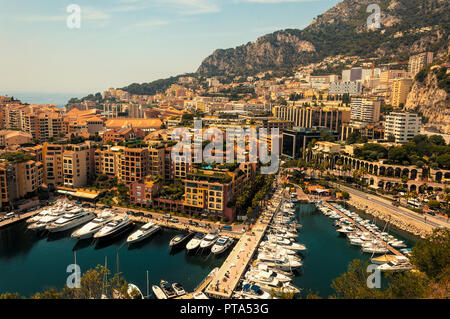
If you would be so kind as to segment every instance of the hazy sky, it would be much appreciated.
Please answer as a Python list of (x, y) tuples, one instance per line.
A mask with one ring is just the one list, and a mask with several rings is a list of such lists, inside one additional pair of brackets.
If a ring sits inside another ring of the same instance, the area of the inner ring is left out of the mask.
[[(0, 0), (0, 93), (13, 91), (51, 93), (88, 93), (101, 91), (109, 87), (121, 87), (134, 82), (146, 82), (173, 75), (196, 71), (202, 60), (216, 49), (233, 47), (252, 41), (267, 33), (286, 28), (305, 28), (314, 17), (335, 5), (340, 0), (70, 0)], [(67, 28), (67, 7), (71, 4), (78, 4), (81, 8), (81, 29), (71, 29)]]

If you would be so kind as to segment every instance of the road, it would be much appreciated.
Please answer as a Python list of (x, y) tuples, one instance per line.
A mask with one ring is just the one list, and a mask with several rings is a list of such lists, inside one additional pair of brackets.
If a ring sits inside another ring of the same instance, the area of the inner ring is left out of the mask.
[(334, 183), (329, 183), (333, 186), (344, 190), (353, 195), (373, 202), (391, 212), (395, 214), (407, 217), (422, 223), (425, 223), (434, 227), (442, 227), (450, 228), (448, 222), (442, 221), (431, 216), (426, 216), (426, 222), (423, 216), (412, 211), (406, 209), (402, 207), (397, 207), (393, 206), (392, 202), (376, 196), (369, 194), (363, 192), (349, 187)]

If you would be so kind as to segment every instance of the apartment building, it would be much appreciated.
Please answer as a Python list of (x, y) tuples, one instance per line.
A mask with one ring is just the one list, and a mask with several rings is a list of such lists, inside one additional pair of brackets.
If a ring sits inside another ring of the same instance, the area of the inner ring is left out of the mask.
[(98, 175), (106, 175), (111, 178), (119, 177), (120, 167), (120, 158), (123, 152), (124, 147), (118, 146), (112, 147), (108, 145), (103, 148), (95, 150), (95, 173), (98, 177)]
[(30, 143), (32, 142), (32, 135), (28, 133), (20, 131), (8, 130), (1, 130), (0, 133), (0, 146), (5, 147), (7, 147), (13, 145), (18, 145)]
[(380, 120), (381, 102), (376, 100), (364, 98), (352, 98), (351, 103), (351, 121), (357, 121), (369, 123), (375, 123)]
[(322, 107), (290, 107), (278, 106), (273, 109), (273, 116), (279, 119), (287, 121), (292, 121), (296, 127), (310, 128), (315, 127), (325, 127), (332, 131), (337, 132), (339, 131), (342, 124), (350, 121), (350, 110), (345, 109)]
[(63, 186), (73, 188), (85, 186), (90, 178), (94, 178), (96, 169), (95, 160), (95, 150), (94, 145), (89, 141), (78, 144), (61, 145), (45, 143), (43, 147), (43, 154), (45, 183), (51, 188), (63, 185)]
[(235, 219), (236, 215), (236, 210), (232, 207), (228, 207), (228, 203), (235, 199), (240, 190), (242, 190), (245, 185), (249, 180), (246, 174), (239, 168), (232, 171), (227, 171), (215, 169), (200, 169), (194, 168), (183, 181), (185, 184), (185, 193), (184, 206), (187, 212), (194, 214), (203, 214), (212, 215), (218, 217), (224, 217), (231, 221)]
[(434, 55), (433, 52), (424, 52), (410, 57), (408, 67), (408, 71), (411, 77), (415, 77), (417, 74), (419, 72), (426, 66), (432, 63)]
[(162, 187), (162, 183), (161, 179), (153, 177), (154, 176), (150, 176), (145, 178), (142, 182), (135, 182), (130, 185), (130, 200), (131, 204), (136, 206), (147, 207), (152, 205), (154, 199), (157, 195)]
[(393, 83), (391, 97), (391, 105), (395, 107), (398, 107), (405, 104), (413, 83), (413, 81), (414, 80), (405, 78), (406, 79), (399, 79), (394, 81)]
[(332, 94), (341, 95), (345, 94), (354, 95), (358, 95), (362, 94), (363, 88), (361, 82), (355, 81), (336, 81), (330, 83), (329, 93)]
[(0, 163), (0, 186), (1, 206), (8, 206), (13, 202), (26, 196), (27, 194), (36, 192), (44, 183), (44, 168), (43, 163), (32, 160), (26, 160), (22, 162), (10, 162), (4, 161)]
[(417, 114), (409, 113), (398, 112), (394, 112), (386, 117), (385, 130), (386, 138), (393, 134), (396, 143), (406, 143), (413, 139), (413, 137), (420, 134), (421, 126), (421, 118)]
[(139, 182), (148, 175), (149, 161), (149, 150), (146, 148), (124, 148), (123, 153), (120, 158), (119, 169), (119, 179), (127, 185), (129, 185), (134, 182)]

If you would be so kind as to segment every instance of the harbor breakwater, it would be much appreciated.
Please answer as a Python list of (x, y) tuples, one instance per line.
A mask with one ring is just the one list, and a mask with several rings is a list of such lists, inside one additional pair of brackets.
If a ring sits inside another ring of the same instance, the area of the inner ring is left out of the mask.
[(406, 216), (402, 215), (401, 217), (394, 214), (388, 211), (381, 206), (367, 200), (362, 200), (353, 196), (346, 202), (350, 205), (356, 208), (356, 209), (364, 211), (367, 214), (385, 222), (389, 222), (392, 226), (400, 230), (408, 233), (420, 238), (424, 238), (433, 231), (432, 226), (412, 219)]

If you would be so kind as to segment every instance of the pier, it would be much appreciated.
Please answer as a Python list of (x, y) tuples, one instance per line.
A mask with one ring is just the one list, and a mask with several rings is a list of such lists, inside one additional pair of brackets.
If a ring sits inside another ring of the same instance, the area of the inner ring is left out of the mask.
[[(343, 217), (347, 218), (352, 224), (352, 226), (355, 226), (364, 232), (368, 232), (371, 233), (366, 228), (359, 224), (351, 218), (341, 212), (325, 201), (324, 204), (333, 211), (337, 213)], [(386, 248), (391, 252), (397, 256), (405, 256), (387, 243), (386, 244)]]
[[(213, 298), (224, 299), (230, 299), (245, 272), (253, 258), (272, 218), (281, 205), (281, 198), (277, 208), (269, 208), (267, 213), (261, 215), (252, 229), (243, 235), (209, 284), (205, 291), (206, 295)], [(275, 200), (277, 200), (277, 196), (275, 196)]]
[(42, 209), (40, 209), (32, 212), (24, 213), (19, 215), (15, 214), (17, 215), (13, 218), (8, 219), (1, 222), (0, 223), (0, 229), (14, 224), (25, 220), (29, 218), (34, 216), (40, 212), (41, 212)]

